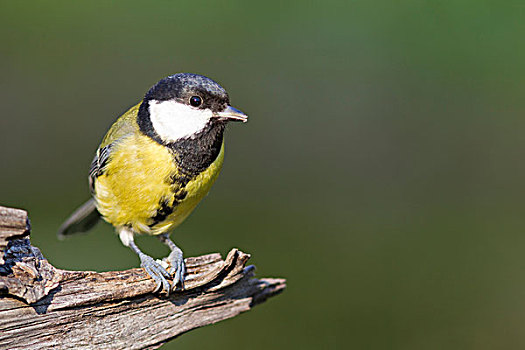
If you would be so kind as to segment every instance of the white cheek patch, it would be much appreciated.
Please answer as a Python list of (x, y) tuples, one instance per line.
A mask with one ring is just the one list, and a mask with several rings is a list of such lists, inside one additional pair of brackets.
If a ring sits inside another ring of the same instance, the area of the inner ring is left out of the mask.
[(202, 130), (209, 122), (213, 115), (210, 110), (206, 110), (196, 109), (175, 101), (163, 101), (151, 100), (149, 103), (149, 112), (153, 128), (163, 141), (170, 142), (174, 142), (178, 140), (192, 136)]

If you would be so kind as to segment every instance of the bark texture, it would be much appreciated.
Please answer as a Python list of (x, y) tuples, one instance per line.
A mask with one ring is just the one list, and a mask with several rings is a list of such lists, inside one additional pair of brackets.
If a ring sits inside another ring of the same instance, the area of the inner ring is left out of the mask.
[(186, 259), (187, 273), (184, 291), (175, 291), (170, 296), (154, 294), (156, 284), (142, 268), (99, 273), (90, 271), (68, 271), (55, 268), (47, 261), (36, 247), (31, 246), (29, 239), (30, 226), (26, 211), (0, 207), (0, 284), (0, 349), (41, 349), (45, 348), (68, 349), (155, 349), (167, 341), (190, 330), (235, 316), (285, 289), (285, 280), (273, 278), (254, 279), (254, 267), (245, 265), (250, 256), (236, 249), (231, 250), (224, 260), (219, 254), (212, 254)]

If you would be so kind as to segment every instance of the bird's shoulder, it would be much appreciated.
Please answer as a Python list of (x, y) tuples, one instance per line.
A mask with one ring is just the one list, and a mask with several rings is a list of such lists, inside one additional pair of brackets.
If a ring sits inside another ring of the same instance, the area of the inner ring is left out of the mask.
[(125, 136), (135, 133), (139, 133), (139, 127), (137, 123), (137, 116), (140, 105), (140, 102), (132, 107), (116, 120), (110, 128), (103, 139), (103, 140), (98, 148), (103, 148), (120, 139)]
[(116, 120), (107, 132), (100, 145), (91, 164), (88, 178), (91, 191), (94, 191), (94, 180), (104, 172), (108, 161), (116, 143), (130, 135), (140, 133), (137, 121), (137, 115), (140, 105), (140, 103), (132, 107)]

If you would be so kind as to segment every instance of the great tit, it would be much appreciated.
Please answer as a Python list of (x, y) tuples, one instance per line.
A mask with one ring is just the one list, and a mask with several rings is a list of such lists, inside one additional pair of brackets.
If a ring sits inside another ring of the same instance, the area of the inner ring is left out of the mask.
[[(202, 75), (186, 73), (180, 73), (163, 78), (149, 90), (141, 102), (130, 109), (115, 122), (104, 137), (91, 164), (88, 178), (92, 197), (72, 214), (59, 229), (59, 237), (90, 230), (101, 218), (114, 226), (123, 244), (133, 250), (140, 257), (141, 265), (157, 283), (157, 290), (165, 290), (168, 294), (179, 286), (184, 289), (185, 266), (182, 252), (169, 237), (169, 233), (184, 221), (210, 189), (222, 168), (224, 153), (223, 135), (228, 121), (246, 122), (248, 116), (231, 106), (227, 92), (216, 82)], [(168, 260), (171, 266), (169, 272), (151, 257), (143, 253), (134, 242), (134, 234), (154, 235), (171, 249)], [(172, 285), (168, 282), (174, 274)]]

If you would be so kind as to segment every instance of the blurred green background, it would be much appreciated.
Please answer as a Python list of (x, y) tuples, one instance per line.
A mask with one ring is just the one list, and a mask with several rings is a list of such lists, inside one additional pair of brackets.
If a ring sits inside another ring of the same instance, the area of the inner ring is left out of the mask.
[[(287, 277), (288, 289), (281, 295), (236, 318), (189, 333), (166, 345), (165, 349), (279, 348), (416, 349), (519, 349), (525, 347), (525, 239), (524, 204), (525, 106), (525, 5), (518, 1), (349, 1), (345, 2), (265, 1), (178, 2), (172, 1), (2, 1), (0, 12), (1, 43), (0, 56), (1, 145), (0, 203), (29, 210), (33, 226), (32, 240), (55, 266), (68, 269), (111, 270), (138, 267), (138, 258), (120, 243), (109, 224), (100, 224), (92, 234), (60, 242), (55, 239), (56, 229), (72, 210), (89, 197), (86, 174), (97, 145), (115, 118), (136, 102), (160, 78), (179, 71), (204, 74), (220, 82), (230, 93), (232, 104), (251, 115), (249, 124), (231, 126), (226, 134), (227, 150), (224, 170), (210, 194), (173, 236), (188, 257), (237, 247), (252, 254), (260, 276)], [(160, 258), (169, 252), (155, 239), (146, 238), (137, 241), (148, 253)]]

